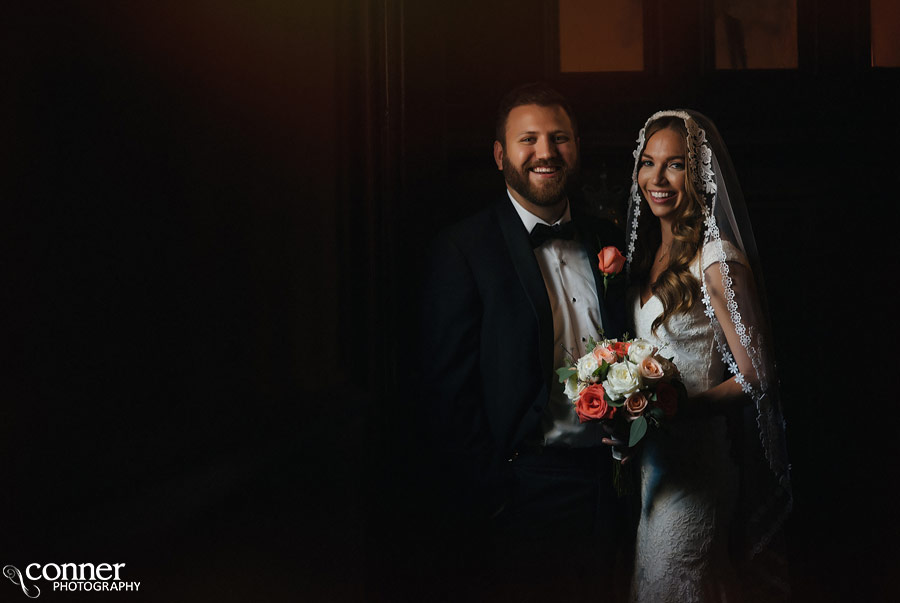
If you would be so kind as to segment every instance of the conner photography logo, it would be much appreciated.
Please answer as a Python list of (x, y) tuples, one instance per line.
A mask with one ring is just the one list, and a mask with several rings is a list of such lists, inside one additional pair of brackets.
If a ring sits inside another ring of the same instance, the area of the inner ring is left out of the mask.
[(3, 575), (20, 588), (26, 597), (33, 599), (39, 597), (42, 589), (37, 583), (43, 582), (51, 584), (52, 591), (63, 592), (119, 592), (138, 591), (141, 583), (136, 581), (125, 581), (122, 576), (125, 563), (102, 563), (98, 564), (86, 563), (77, 564), (73, 563), (45, 563), (47, 564), (33, 563), (26, 565), (24, 572), (12, 565), (6, 565), (3, 569)]

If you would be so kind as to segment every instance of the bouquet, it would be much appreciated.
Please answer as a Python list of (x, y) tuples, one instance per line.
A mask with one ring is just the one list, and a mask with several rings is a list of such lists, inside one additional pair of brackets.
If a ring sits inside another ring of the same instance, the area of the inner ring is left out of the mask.
[(618, 421), (621, 433), (627, 426), (629, 448), (636, 446), (646, 434), (649, 426), (659, 428), (662, 421), (675, 415), (680, 401), (686, 398), (686, 392), (672, 359), (663, 357), (657, 348), (644, 339), (604, 340), (598, 342), (589, 337), (584, 356), (576, 359), (572, 355), (570, 364), (557, 370), (560, 382), (565, 384), (565, 393), (573, 403), (580, 422), (597, 421)]

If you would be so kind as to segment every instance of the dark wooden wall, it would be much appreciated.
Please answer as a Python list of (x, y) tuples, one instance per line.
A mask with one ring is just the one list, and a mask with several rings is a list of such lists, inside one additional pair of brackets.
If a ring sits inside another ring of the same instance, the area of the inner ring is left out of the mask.
[[(368, 89), (360, 82), (353, 97), (346, 94), (361, 65), (340, 42), (351, 21), (332, 3), (210, 2), (130, 3), (58, 2), (21, 4), (3, 9), (2, 180), (4, 375), (0, 445), (5, 478), (0, 497), (6, 531), (0, 542), (2, 563), (127, 562), (127, 578), (144, 584), (134, 600), (287, 600), (301, 593), (313, 599), (360, 600), (363, 591), (363, 541), (360, 475), (362, 410), (367, 405), (371, 336), (362, 329), (373, 315), (367, 207), (364, 132), (347, 127), (341, 103), (364, 103)], [(341, 367), (352, 348), (358, 360)]]
[(21, 566), (34, 561), (125, 562), (149, 600), (421, 600), (431, 587), (421, 572), (440, 546), (429, 531), (430, 474), (416, 420), (419, 401), (409, 387), (409, 358), (421, 354), (411, 330), (424, 249), (434, 232), (502, 195), (503, 182), (490, 157), (495, 105), (506, 89), (526, 81), (548, 79), (573, 101), (581, 124), (584, 176), (589, 198), (621, 211), (636, 132), (650, 112), (685, 105), (713, 117), (728, 142), (745, 191), (767, 274), (791, 436), (797, 503), (787, 534), (798, 601), (887, 600), (896, 591), (898, 524), (889, 501), (896, 455), (893, 401), (898, 382), (892, 277), (896, 270), (893, 140), (897, 133), (898, 72), (867, 67), (866, 4), (800, 0), (800, 70), (787, 72), (718, 73), (711, 69), (708, 3), (647, 1), (646, 19), (653, 32), (646, 74), (557, 74), (552, 1), (438, 3), (362, 0), (317, 3), (269, 2), (45, 3), (4, 10), (0, 131), (4, 294), (4, 382), (0, 419), (5, 529), (0, 560)]

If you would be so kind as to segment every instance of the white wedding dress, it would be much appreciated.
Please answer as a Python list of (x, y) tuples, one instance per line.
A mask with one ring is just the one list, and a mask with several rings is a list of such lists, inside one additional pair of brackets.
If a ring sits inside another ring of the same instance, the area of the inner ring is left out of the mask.
[[(720, 417), (677, 420), (646, 439), (640, 459), (641, 489), (641, 510), (636, 540), (636, 555), (630, 600), (639, 603), (737, 601), (737, 582), (727, 549), (728, 528), (736, 506), (738, 483), (737, 468), (730, 454), (725, 419)], [(720, 383), (725, 373), (725, 366), (716, 346), (710, 320), (704, 313), (704, 304), (698, 301), (690, 313), (674, 315), (653, 334), (650, 326), (663, 309), (661, 301), (653, 295), (643, 307), (636, 286), (628, 299), (636, 337), (645, 339), (660, 347), (663, 357), (673, 357), (689, 395), (700, 393)], [(702, 270), (720, 259), (718, 244), (704, 247)], [(747, 263), (740, 251), (726, 241), (722, 241), (728, 262)], [(701, 262), (698, 258), (691, 266), (691, 273), (700, 281)]]

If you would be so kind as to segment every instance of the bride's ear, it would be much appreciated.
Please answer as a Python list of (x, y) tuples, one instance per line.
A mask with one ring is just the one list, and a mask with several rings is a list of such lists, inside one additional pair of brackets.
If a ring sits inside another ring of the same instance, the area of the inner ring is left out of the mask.
[(494, 141), (493, 152), (496, 166), (498, 170), (503, 171), (503, 160), (504, 152), (503, 145), (498, 141), (496, 140)]

